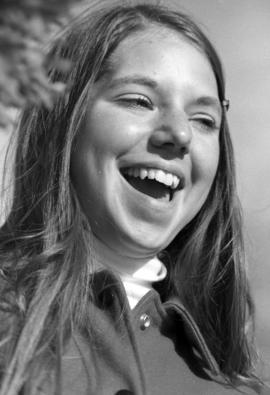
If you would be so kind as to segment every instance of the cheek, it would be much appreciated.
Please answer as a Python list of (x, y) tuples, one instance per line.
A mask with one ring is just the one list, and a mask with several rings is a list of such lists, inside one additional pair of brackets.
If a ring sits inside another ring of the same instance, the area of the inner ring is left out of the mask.
[(219, 162), (220, 152), (220, 148), (219, 141), (218, 138), (212, 150), (211, 154), (211, 163), (209, 171), (213, 170), (212, 171), (212, 178), (214, 178), (216, 174)]
[(203, 162), (203, 172), (211, 185), (215, 177), (217, 171), (219, 160), (219, 146), (217, 145), (208, 155), (207, 161), (205, 157), (205, 162)]
[(195, 183), (199, 181), (205, 189), (210, 189), (211, 186), (216, 174), (219, 161), (219, 145), (218, 138), (216, 137), (209, 141), (206, 141), (196, 147), (192, 153), (193, 158), (194, 158), (193, 162), (192, 171), (192, 182)]
[(93, 109), (88, 115), (85, 122), (84, 132), (87, 136), (86, 140), (89, 147), (92, 147), (101, 154), (117, 156), (126, 151), (130, 147), (134, 145), (139, 138), (141, 128), (135, 120), (118, 111), (113, 110), (104, 105), (102, 109)]
[(106, 120), (106, 122), (104, 118), (101, 113), (98, 112), (93, 114), (89, 114), (86, 118), (85, 122), (78, 138), (80, 144), (80, 148), (84, 151), (91, 151), (99, 153), (103, 151), (107, 151), (108, 147), (112, 147), (112, 142), (115, 140), (111, 137), (114, 133), (111, 127), (109, 127), (110, 123)]

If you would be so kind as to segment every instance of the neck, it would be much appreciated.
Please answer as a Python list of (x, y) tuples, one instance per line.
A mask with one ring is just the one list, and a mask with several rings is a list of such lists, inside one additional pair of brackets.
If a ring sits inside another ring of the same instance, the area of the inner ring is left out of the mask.
[(96, 263), (97, 269), (102, 268), (107, 268), (113, 271), (121, 276), (133, 276), (135, 272), (139, 271), (147, 263), (156, 257), (155, 255), (135, 257), (133, 256), (126, 256), (119, 254), (121, 253), (110, 248), (100, 240), (94, 236), (93, 239), (93, 254), (94, 262)]
[(131, 308), (134, 308), (138, 302), (152, 287), (152, 283), (159, 281), (165, 278), (167, 271), (162, 262), (155, 256), (140, 258), (139, 259), (121, 256), (117, 254), (102, 243), (98, 239), (94, 238), (93, 242), (94, 258), (97, 266), (97, 270), (103, 268), (108, 268), (119, 275), (124, 285), (129, 303)]

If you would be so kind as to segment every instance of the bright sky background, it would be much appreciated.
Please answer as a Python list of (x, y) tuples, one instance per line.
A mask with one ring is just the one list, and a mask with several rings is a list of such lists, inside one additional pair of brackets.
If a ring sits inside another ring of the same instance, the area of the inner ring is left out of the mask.
[[(239, 193), (243, 205), (249, 261), (249, 270), (252, 288), (257, 308), (257, 330), (259, 346), (265, 359), (270, 363), (270, 179), (269, 175), (270, 165), (270, 0), (168, 0), (164, 3), (173, 3), (191, 15), (202, 27), (216, 47), (223, 61), (227, 84), (227, 95), (231, 104), (228, 116), (236, 155)], [(0, 132), (0, 168), (3, 156), (1, 149), (7, 140), (7, 136)]]

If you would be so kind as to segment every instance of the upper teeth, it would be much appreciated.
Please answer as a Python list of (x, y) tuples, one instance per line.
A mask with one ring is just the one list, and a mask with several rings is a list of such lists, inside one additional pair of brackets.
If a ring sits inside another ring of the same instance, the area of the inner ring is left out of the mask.
[(180, 178), (177, 176), (159, 169), (147, 168), (128, 168), (123, 170), (124, 174), (135, 177), (139, 177), (140, 179), (144, 179), (146, 178), (154, 180), (154, 179), (159, 182), (164, 184), (169, 187), (173, 189), (177, 188), (180, 182)]

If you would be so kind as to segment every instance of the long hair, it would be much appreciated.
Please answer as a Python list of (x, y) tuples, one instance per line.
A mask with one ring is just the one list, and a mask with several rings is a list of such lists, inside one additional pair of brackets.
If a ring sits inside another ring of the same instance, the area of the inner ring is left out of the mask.
[[(52, 80), (65, 82), (68, 87), (67, 93), (57, 101), (52, 109), (32, 107), (24, 111), (16, 139), (16, 151), (14, 169), (14, 183), (11, 209), (0, 232), (1, 286), (1, 311), (5, 318), (1, 320), (0, 337), (0, 351), (2, 383), (1, 395), (16, 395), (27, 384), (27, 394), (34, 394), (51, 366), (57, 377), (61, 370), (61, 356), (62, 348), (74, 329), (92, 325), (87, 305), (90, 298), (94, 298), (90, 281), (94, 263), (91, 258), (91, 230), (78, 201), (70, 175), (70, 160), (74, 139), (84, 119), (87, 106), (88, 92), (106, 69), (107, 61), (117, 45), (129, 35), (145, 30), (152, 24), (163, 25), (178, 32), (207, 56), (216, 78), (220, 103), (225, 99), (223, 72), (219, 59), (212, 45), (203, 33), (189, 17), (175, 10), (160, 5), (140, 4), (131, 5), (119, 3), (111, 5), (106, 1), (87, 10), (55, 38), (50, 51), (72, 62), (70, 73), (60, 73), (52, 68), (48, 72)], [(232, 147), (227, 124), (224, 110), (220, 134), (220, 157), (216, 176), (206, 202), (193, 220), (180, 232), (167, 249), (169, 278), (167, 294), (177, 293), (194, 316), (224, 376), (233, 384), (243, 383), (254, 384), (251, 344), (245, 329), (253, 313), (245, 272), (239, 207), (235, 191), (235, 174)]]

